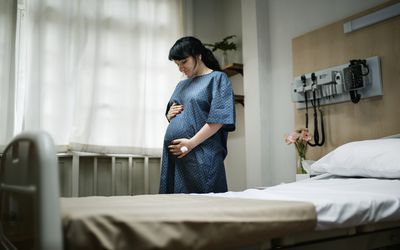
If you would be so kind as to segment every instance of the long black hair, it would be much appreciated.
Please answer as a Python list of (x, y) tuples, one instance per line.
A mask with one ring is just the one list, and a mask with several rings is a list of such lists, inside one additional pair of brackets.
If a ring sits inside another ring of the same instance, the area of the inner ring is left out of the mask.
[(196, 56), (201, 55), (201, 59), (206, 66), (212, 70), (221, 71), (221, 67), (213, 54), (210, 50), (206, 48), (200, 40), (194, 37), (188, 36), (187, 37), (183, 37), (177, 40), (170, 50), (168, 55), (169, 60), (182, 60), (190, 56), (196, 58)]

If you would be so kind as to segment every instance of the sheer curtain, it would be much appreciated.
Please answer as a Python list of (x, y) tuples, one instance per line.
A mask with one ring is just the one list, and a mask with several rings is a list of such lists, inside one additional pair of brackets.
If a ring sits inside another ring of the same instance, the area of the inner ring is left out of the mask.
[(168, 52), (173, 43), (183, 34), (182, 7), (182, 0), (47, 0), (30, 0), (25, 2), (24, 42), (20, 46), (21, 56), (20, 71), (24, 77), (19, 79), (17, 90), (21, 95), (16, 105), (22, 107), (16, 116), (21, 118), (14, 126), (23, 130), (44, 129), (52, 135), (57, 145), (63, 145), (71, 150), (107, 153), (126, 153), (159, 155), (163, 136), (167, 123), (164, 116), (167, 101), (181, 75), (174, 64), (168, 60)]
[(14, 68), (13, 66), (15, 46), (14, 48), (15, 40), (15, 35), (16, 5), (17, 2), (13, 0), (1, 0), (0, 3), (0, 145), (4, 145), (12, 138), (13, 132), (13, 113), (14, 91), (13, 93), (14, 85)]

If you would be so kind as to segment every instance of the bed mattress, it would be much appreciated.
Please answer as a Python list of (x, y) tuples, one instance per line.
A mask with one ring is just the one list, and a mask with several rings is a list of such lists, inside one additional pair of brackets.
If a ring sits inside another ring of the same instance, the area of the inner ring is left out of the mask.
[(316, 220), (315, 206), (306, 202), (274, 201), (216, 197), (178, 194), (174, 195), (149, 195), (102, 197), (61, 198), (62, 219), (64, 234), (65, 249), (223, 249), (264, 242), (269, 239), (300, 232), (311, 231), (315, 228)]
[(280, 200), (303, 201), (312, 203), (316, 207), (317, 215), (317, 230), (323, 230), (341, 228), (363, 225), (379, 222), (394, 221), (400, 220), (400, 180), (396, 179), (355, 178), (338, 177), (328, 174), (325, 174), (308, 180), (278, 185), (260, 190), (256, 189), (250, 189), (240, 192), (230, 192), (219, 194), (211, 194), (212, 196), (225, 197), (243, 198), (267, 200)]

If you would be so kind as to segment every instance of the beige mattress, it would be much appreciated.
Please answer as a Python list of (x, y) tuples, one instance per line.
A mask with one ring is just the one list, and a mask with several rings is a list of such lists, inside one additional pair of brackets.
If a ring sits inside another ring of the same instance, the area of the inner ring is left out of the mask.
[(310, 203), (302, 202), (273, 201), (212, 197), (196, 195), (173, 194), (175, 195), (150, 195), (128, 196), (68, 198), (61, 198), (62, 219), (64, 234), (64, 244), (66, 249), (222, 249), (260, 244), (273, 238), (290, 235), (300, 232), (312, 231), (316, 224), (316, 214), (314, 206)]

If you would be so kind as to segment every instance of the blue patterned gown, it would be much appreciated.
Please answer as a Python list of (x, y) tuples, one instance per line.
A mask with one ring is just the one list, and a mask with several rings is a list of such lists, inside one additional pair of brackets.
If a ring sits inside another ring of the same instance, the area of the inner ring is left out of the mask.
[[(235, 128), (235, 116), (234, 97), (230, 81), (225, 73), (218, 71), (214, 71), (208, 74), (183, 80), (178, 83), (172, 95), (167, 107), (167, 113), (173, 102), (184, 105), (183, 111), (171, 120), (165, 134), (162, 159), (162, 166), (160, 182), (160, 193), (192, 193), (227, 192), (227, 184), (224, 164), (224, 160), (227, 154), (227, 141), (228, 131), (233, 131)], [(224, 123), (223, 127), (212, 136), (196, 147), (184, 157), (179, 159), (168, 151), (168, 147), (174, 139), (185, 138), (192, 138), (206, 123)]]

